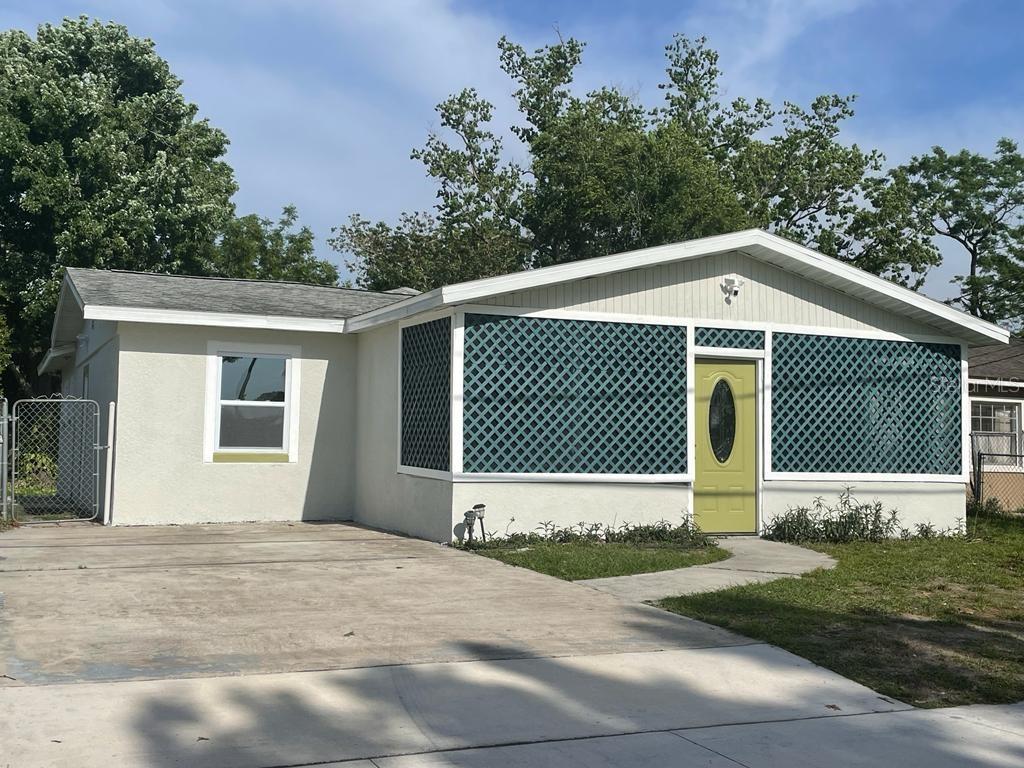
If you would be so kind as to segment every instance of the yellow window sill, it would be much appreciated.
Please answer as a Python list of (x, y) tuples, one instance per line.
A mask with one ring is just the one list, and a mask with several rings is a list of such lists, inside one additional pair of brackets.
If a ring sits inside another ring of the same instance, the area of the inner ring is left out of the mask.
[(211, 460), (215, 463), (289, 463), (289, 455), (285, 453), (241, 452), (215, 452)]

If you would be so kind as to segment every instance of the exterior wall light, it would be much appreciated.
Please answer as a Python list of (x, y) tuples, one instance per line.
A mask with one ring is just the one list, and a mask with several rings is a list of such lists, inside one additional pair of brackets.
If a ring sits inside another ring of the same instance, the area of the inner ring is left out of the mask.
[(734, 274), (724, 277), (721, 284), (721, 288), (727, 304), (731, 304), (733, 300), (739, 296), (740, 290), (745, 281), (737, 275)]

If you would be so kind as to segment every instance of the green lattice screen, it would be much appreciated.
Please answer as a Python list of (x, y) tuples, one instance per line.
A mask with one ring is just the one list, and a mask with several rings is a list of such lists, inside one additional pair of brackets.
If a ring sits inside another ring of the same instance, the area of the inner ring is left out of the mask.
[(444, 471), (450, 469), (450, 382), (451, 334), (450, 317), (406, 327), (401, 330), (402, 359), (401, 446), (401, 461), (403, 465)]
[(725, 348), (752, 349), (760, 350), (764, 348), (764, 331), (745, 329), (730, 329), (706, 327), (696, 327), (695, 332), (695, 344), (699, 346)]
[(958, 474), (961, 470), (961, 389), (960, 348), (955, 345), (778, 333), (772, 339), (772, 470), (784, 472), (928, 474)]
[(468, 314), (465, 319), (464, 396), (464, 471), (471, 473), (558, 473), (673, 474), (686, 472), (686, 328), (675, 326)]

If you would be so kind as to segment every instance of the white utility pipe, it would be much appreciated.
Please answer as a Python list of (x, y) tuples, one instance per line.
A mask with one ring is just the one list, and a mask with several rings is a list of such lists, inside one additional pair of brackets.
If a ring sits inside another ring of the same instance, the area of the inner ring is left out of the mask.
[(112, 400), (109, 404), (108, 417), (107, 442), (105, 473), (105, 485), (102, 521), (104, 525), (111, 525), (111, 503), (114, 443), (116, 404)]

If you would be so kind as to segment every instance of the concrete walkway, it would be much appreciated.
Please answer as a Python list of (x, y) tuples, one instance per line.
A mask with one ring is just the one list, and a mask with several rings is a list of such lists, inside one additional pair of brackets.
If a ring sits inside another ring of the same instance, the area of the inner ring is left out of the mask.
[[(680, 766), (790, 768), (887, 765), (1000, 768), (1024, 764), (1021, 706), (918, 711), (785, 651), (635, 602), (449, 548), (344, 525), (264, 525), (144, 529), (26, 529), (0, 535), (0, 712), (0, 768), (269, 768), (348, 765), (354, 768), (563, 768), (676, 768)], [(762, 546), (774, 569), (796, 567)]]
[(645, 574), (584, 580), (576, 582), (630, 601), (653, 601), (673, 596), (713, 591), (744, 584), (766, 582), (785, 577), (803, 574), (817, 569), (834, 567), (835, 560), (824, 554), (793, 545), (752, 537), (728, 537), (720, 540), (718, 545), (732, 553), (728, 559), (711, 564)]
[(915, 710), (769, 645), (737, 647), (554, 658), (495, 660), (233, 677), (0, 688), (0, 706), (18, 715), (0, 720), (0, 764), (29, 768), (271, 768), (344, 765), (356, 768), (562, 768), (567, 765), (594, 768), (859, 768), (898, 765), (938, 768), (1017, 768), (1024, 763), (1024, 705)]

